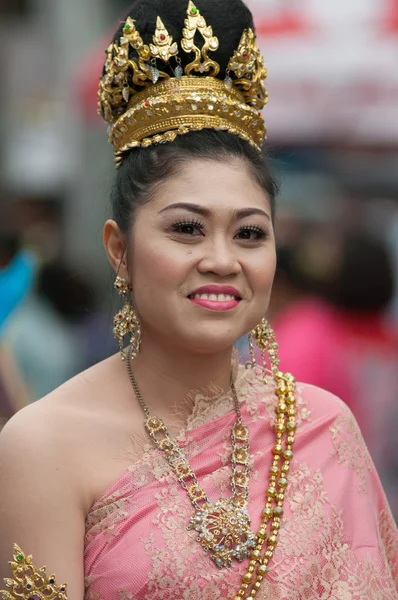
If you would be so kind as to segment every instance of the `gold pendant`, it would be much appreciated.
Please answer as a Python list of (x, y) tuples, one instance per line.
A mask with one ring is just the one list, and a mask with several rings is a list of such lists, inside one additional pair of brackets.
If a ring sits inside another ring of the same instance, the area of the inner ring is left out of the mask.
[(256, 537), (251, 530), (251, 524), (247, 510), (235, 507), (230, 500), (221, 498), (215, 504), (206, 503), (197, 510), (191, 518), (187, 530), (195, 530), (198, 534), (197, 541), (201, 544), (205, 551), (210, 553), (212, 559), (220, 569), (231, 564), (232, 558), (241, 561), (249, 557), (256, 544)]

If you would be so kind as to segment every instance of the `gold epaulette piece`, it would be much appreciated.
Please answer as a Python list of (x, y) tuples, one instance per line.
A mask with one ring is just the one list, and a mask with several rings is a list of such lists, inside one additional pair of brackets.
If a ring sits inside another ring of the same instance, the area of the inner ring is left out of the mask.
[(9, 563), (11, 567), (13, 578), (9, 578), (3, 579), (7, 590), (0, 590), (0, 600), (67, 600), (67, 588), (66, 584), (59, 586), (56, 584), (55, 575), (47, 576), (45, 567), (38, 569), (34, 566), (32, 556), (26, 556), (19, 546), (15, 544), (14, 547), (13, 561)]
[[(224, 130), (239, 136), (260, 150), (267, 134), (261, 111), (268, 100), (264, 82), (267, 72), (252, 29), (244, 30), (238, 47), (229, 61), (224, 79), (219, 79), (220, 65), (209, 56), (219, 48), (219, 40), (193, 2), (189, 0), (187, 14), (180, 44), (170, 35), (162, 19), (158, 16), (152, 44), (145, 44), (131, 16), (126, 20), (121, 38), (107, 48), (103, 75), (100, 81), (98, 96), (98, 109), (101, 116), (109, 125), (109, 138), (116, 156), (116, 162), (120, 163), (122, 154), (131, 148), (172, 141), (179, 135), (207, 128)], [(195, 58), (183, 69), (180, 52)]]

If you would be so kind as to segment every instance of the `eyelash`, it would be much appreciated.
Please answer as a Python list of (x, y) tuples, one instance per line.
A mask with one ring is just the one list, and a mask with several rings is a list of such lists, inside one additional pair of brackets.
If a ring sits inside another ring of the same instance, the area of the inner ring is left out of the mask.
[[(203, 223), (195, 219), (191, 220), (180, 220), (172, 224), (172, 228), (173, 232), (180, 233), (184, 235), (192, 236), (194, 234), (185, 233), (180, 230), (184, 227), (189, 227), (198, 228), (201, 233), (205, 227)], [(244, 240), (252, 243), (255, 242), (264, 241), (268, 237), (269, 233), (266, 229), (258, 226), (245, 226), (240, 228), (238, 233), (243, 231), (247, 231), (255, 233), (257, 237), (253, 240)]]
[[(181, 233), (184, 234), (184, 233), (179, 230), (183, 227), (196, 227), (201, 231), (203, 231), (205, 225), (198, 220), (194, 219), (191, 220), (181, 220), (176, 222), (172, 224), (172, 230), (177, 233)], [(186, 234), (184, 235), (189, 235), (191, 234)]]

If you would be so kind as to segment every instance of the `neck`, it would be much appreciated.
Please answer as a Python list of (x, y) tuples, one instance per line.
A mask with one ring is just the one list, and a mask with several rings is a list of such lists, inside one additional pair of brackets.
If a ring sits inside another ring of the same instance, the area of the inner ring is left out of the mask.
[(168, 340), (164, 340), (143, 335), (143, 339), (140, 351), (133, 363), (133, 372), (145, 400), (151, 412), (166, 415), (185, 404), (188, 394), (193, 390), (207, 388), (209, 384), (216, 385), (226, 392), (230, 387), (232, 348), (228, 348), (221, 352), (209, 354), (199, 354), (187, 352), (186, 348), (171, 347)]

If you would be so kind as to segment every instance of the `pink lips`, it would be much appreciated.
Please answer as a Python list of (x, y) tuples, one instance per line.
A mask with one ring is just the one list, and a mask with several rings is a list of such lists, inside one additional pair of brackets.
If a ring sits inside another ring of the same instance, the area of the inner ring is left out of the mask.
[[(189, 295), (189, 300), (196, 305), (209, 310), (221, 312), (229, 311), (235, 309), (239, 304), (241, 298), (239, 292), (234, 288), (230, 286), (204, 286), (199, 288)], [(233, 299), (228, 299), (222, 300), (223, 299), (198, 298), (194, 296), (200, 295), (233, 296)]]

